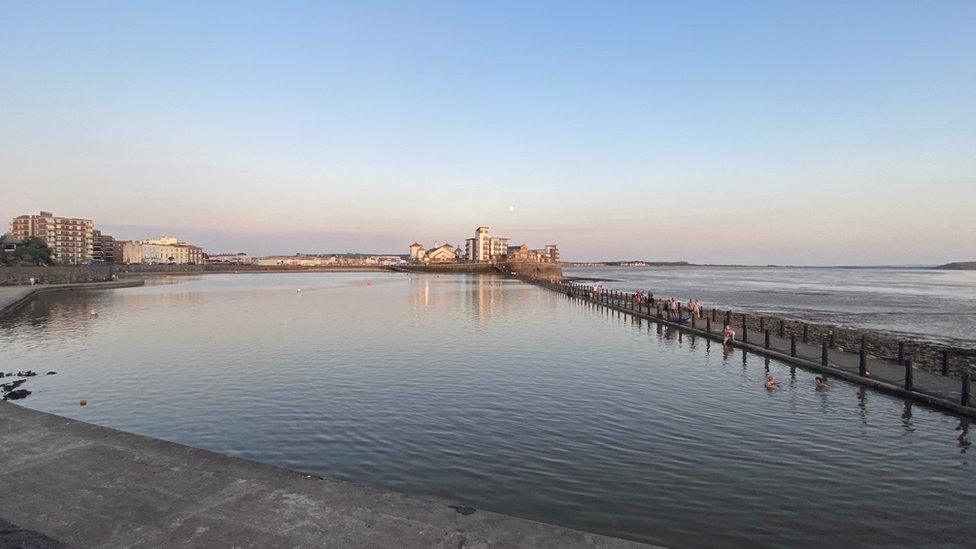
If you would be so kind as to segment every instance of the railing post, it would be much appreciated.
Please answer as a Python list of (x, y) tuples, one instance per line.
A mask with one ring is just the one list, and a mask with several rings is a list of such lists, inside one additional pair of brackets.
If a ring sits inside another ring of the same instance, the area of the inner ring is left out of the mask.
[(972, 373), (972, 368), (967, 366), (963, 374), (962, 379), (961, 402), (961, 406), (968, 406), (970, 405)]
[(731, 311), (729, 310), (726, 311), (725, 324), (730, 325), (731, 325)]
[(948, 349), (942, 349), (941, 366), (941, 375), (945, 377), (948, 373), (948, 357), (949, 353)]
[(706, 316), (706, 331), (710, 333), (711, 332), (711, 328), (712, 316), (715, 316), (713, 315), (711, 316)]
[(808, 324), (804, 323), (803, 326), (803, 343), (808, 343), (808, 328), (809, 328)]
[(835, 348), (835, 338), (833, 329), (832, 328), (829, 332), (829, 345), (831, 349)]
[(913, 391), (913, 374), (912, 361), (909, 359), (905, 361), (905, 380), (904, 382), (905, 386), (905, 390), (909, 391)]
[(781, 338), (785, 336), (785, 320), (780, 319), (779, 333), (779, 337), (782, 337)]
[(796, 351), (796, 338), (794, 334), (790, 334), (790, 355), (791, 357), (795, 357), (797, 356)]
[(765, 318), (764, 316), (760, 316), (760, 332), (765, 332), (766, 330), (765, 322)]
[(901, 365), (904, 363), (904, 342), (899, 340), (898, 345), (898, 364)]
[(764, 345), (765, 349), (769, 349), (770, 347), (770, 334), (769, 330), (765, 330), (764, 333)]
[(744, 343), (748, 343), (748, 328), (747, 317), (744, 313), (741, 315), (743, 327), (742, 332), (743, 336), (742, 339)]
[(859, 375), (863, 378), (866, 374), (866, 336), (862, 333), (860, 342), (859, 365)]
[(822, 339), (822, 347), (821, 360), (822, 366), (828, 366), (828, 341), (827, 337), (823, 336)]

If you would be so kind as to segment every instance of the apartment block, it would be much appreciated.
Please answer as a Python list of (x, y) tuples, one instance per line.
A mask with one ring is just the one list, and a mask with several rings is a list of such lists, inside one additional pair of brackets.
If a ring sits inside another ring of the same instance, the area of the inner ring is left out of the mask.
[(91, 263), (93, 259), (95, 242), (93, 224), (91, 219), (61, 217), (42, 210), (38, 215), (22, 215), (15, 218), (11, 221), (11, 234), (18, 239), (34, 237), (41, 239), (51, 248), (53, 259), (59, 264), (78, 264)]

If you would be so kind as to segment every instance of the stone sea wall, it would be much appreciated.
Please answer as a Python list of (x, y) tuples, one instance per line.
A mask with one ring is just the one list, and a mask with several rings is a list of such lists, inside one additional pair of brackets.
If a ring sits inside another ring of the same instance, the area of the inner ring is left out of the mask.
[(513, 274), (530, 278), (558, 281), (562, 279), (562, 266), (557, 263), (519, 262), (501, 262), (493, 264), (484, 262), (461, 262), (459, 263), (443, 263), (415, 264), (399, 266), (397, 270), (409, 272), (447, 274), (479, 274), (500, 273)]
[(492, 266), (487, 263), (430, 263), (428, 264), (410, 264), (398, 266), (396, 269), (400, 271), (419, 273), (458, 274), (487, 274), (493, 272)]
[(119, 264), (114, 266), (116, 273), (131, 274), (173, 274), (216, 273), (265, 272), (350, 272), (373, 271), (388, 271), (388, 267), (371, 265), (357, 266), (328, 266), (316, 267), (294, 266), (272, 266), (220, 264), (184, 265), (157, 265), (135, 264), (127, 265)]
[(558, 263), (517, 262), (516, 262), (499, 263), (500, 268), (517, 276), (558, 282), (562, 280), (562, 265)]
[[(777, 335), (781, 332), (787, 337), (794, 335), (798, 341), (803, 341), (804, 329), (808, 342), (816, 344), (826, 338), (829, 344), (833, 342), (833, 348), (856, 354), (860, 352), (862, 334), (865, 339), (865, 349), (869, 355), (894, 361), (899, 361), (899, 349), (901, 344), (902, 359), (911, 360), (915, 367), (941, 374), (945, 365), (946, 374), (958, 376), (967, 368), (976, 366), (976, 350), (952, 346), (940, 346), (935, 344), (899, 338), (883, 333), (845, 328), (827, 325), (809, 323), (772, 316), (748, 314), (746, 318), (747, 329), (753, 333), (761, 333), (764, 328)], [(731, 312), (731, 323), (740, 333), (743, 325), (741, 313)], [(714, 317), (716, 322), (723, 323), (726, 318), (726, 310), (717, 309)], [(706, 309), (703, 314), (712, 315), (712, 309)]]
[(112, 279), (113, 269), (107, 265), (85, 265), (83, 266), (26, 266), (0, 267), (0, 286), (23, 285), (29, 284), (30, 278), (34, 278), (38, 284), (66, 284), (96, 282), (104, 282)]
[[(769, 315), (749, 314), (721, 309), (703, 308), (702, 315), (711, 317), (713, 325), (722, 326), (728, 318), (731, 325), (741, 337), (744, 324), (751, 335), (762, 333), (764, 329), (770, 331), (772, 335), (795, 336), (797, 341), (817, 345), (826, 340), (830, 349), (838, 349), (855, 355), (860, 352), (863, 335), (866, 354), (874, 357), (900, 363), (910, 359), (914, 367), (938, 374), (958, 377), (970, 368), (976, 367), (976, 348), (937, 344), (870, 330), (863, 330), (806, 322)], [(632, 300), (632, 294), (614, 291), (612, 295), (628, 303)], [(666, 298), (657, 297), (655, 301), (655, 307), (659, 312)]]

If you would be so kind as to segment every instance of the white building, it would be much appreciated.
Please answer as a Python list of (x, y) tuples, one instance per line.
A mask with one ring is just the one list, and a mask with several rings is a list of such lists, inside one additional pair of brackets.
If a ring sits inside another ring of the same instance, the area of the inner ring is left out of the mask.
[(508, 248), (509, 238), (499, 237), (491, 237), (489, 227), (485, 226), (477, 227), (474, 238), (466, 239), (465, 254), (466, 259), (470, 261), (494, 261), (504, 259), (507, 253)]
[(444, 244), (426, 251), (424, 260), (430, 262), (454, 262), (458, 260), (457, 250), (449, 244)]
[(332, 266), (339, 263), (338, 257), (334, 255), (311, 255), (300, 253), (291, 256), (271, 256), (254, 259), (254, 263), (261, 266), (288, 266), (309, 267)]
[(202, 248), (177, 239), (172, 237), (162, 237), (137, 241), (121, 242), (121, 262), (127, 264), (141, 263), (146, 264), (203, 264), (203, 253)]
[(252, 259), (246, 252), (240, 252), (235, 254), (212, 254), (208, 256), (208, 262), (211, 263), (238, 264), (252, 264)]
[(410, 256), (410, 260), (416, 262), (423, 261), (426, 255), (426, 250), (424, 246), (418, 242), (415, 242), (409, 246)]

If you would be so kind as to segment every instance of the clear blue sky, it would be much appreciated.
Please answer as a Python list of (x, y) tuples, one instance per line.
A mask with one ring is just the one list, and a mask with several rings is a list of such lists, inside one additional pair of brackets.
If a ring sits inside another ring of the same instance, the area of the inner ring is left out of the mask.
[(557, 241), (568, 259), (648, 258), (719, 262), (830, 264), (927, 263), (976, 258), (976, 2), (631, 2), (254, 3), (242, 2), (0, 2), (0, 217), (42, 210), (87, 218), (123, 239), (173, 232), (215, 251), (246, 250), (256, 254), (354, 250), (403, 253), (414, 239), (458, 243), (480, 225), (532, 246)]

